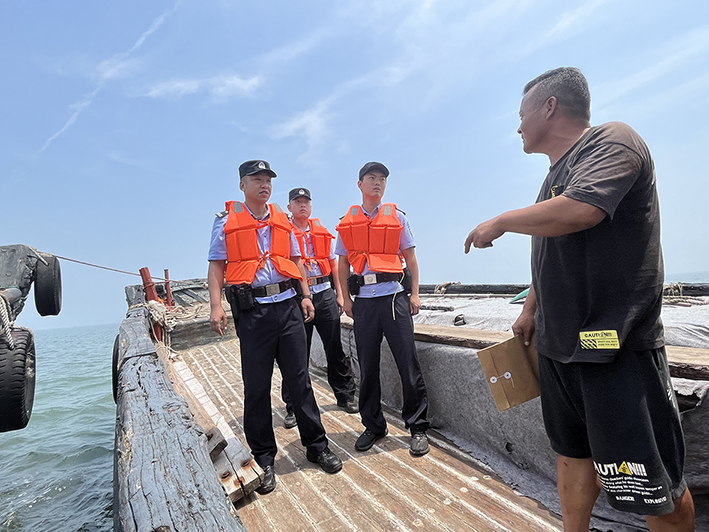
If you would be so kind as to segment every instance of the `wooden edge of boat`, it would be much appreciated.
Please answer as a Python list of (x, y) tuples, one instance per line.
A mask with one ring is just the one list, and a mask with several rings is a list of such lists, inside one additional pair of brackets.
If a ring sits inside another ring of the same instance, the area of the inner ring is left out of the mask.
[(163, 344), (158, 344), (157, 352), (177, 393), (185, 399), (196, 421), (203, 429), (207, 437), (209, 455), (215, 467), (218, 476), (231, 502), (237, 502), (260, 486), (264, 476), (262, 468), (253, 460), (249, 451), (238, 438), (207, 394), (202, 385), (180, 356), (170, 357), (168, 348)]
[[(471, 328), (415, 323), (414, 328), (414, 336), (417, 341), (478, 349), (489, 347), (512, 337), (512, 332), (484, 330)], [(670, 371), (672, 377), (683, 378), (694, 380), (709, 380), (709, 349), (674, 346), (666, 346), (666, 349)], [(353, 319), (343, 315), (341, 319), (342, 328), (353, 329)]]
[[(240, 477), (251, 487), (259, 471), (239, 460), (239, 453), (220, 452), (215, 468), (209, 454), (209, 445), (205, 431), (195, 419), (193, 412), (199, 417), (209, 410), (203, 404), (191, 411), (187, 401), (176, 392), (156, 346), (151, 339), (148, 312), (144, 307), (132, 306), (120, 327), (118, 366), (117, 415), (114, 460), (114, 531), (131, 532), (139, 530), (177, 530), (241, 532), (246, 531), (218, 478), (217, 471), (230, 472), (231, 483), (240, 483)], [(202, 419), (209, 425), (229, 434), (220, 423), (210, 423)], [(230, 445), (229, 436), (224, 436), (227, 441), (226, 451)]]

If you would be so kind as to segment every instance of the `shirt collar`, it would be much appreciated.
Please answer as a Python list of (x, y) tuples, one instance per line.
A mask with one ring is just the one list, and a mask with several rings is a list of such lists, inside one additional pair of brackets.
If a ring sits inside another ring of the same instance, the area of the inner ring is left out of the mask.
[(303, 232), (305, 233), (310, 232), (311, 228), (309, 223), (305, 230), (303, 230), (296, 226), (296, 225), (293, 218), (290, 218), (290, 222), (293, 228)]
[(378, 212), (382, 205), (381, 201), (372, 211), (371, 213), (368, 213), (361, 204), (362, 210), (365, 214), (371, 218), (371, 217), (375, 216), (377, 212)]
[(257, 218), (247, 205), (245, 201), (241, 203), (243, 203), (247, 210), (255, 220), (262, 221), (268, 219), (270, 215), (270, 210), (267, 203), (266, 207), (267, 205), (266, 215), (262, 218)]

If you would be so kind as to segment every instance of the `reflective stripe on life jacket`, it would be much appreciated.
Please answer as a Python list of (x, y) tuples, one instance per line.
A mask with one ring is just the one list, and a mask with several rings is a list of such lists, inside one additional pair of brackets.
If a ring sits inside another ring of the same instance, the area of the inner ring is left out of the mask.
[[(258, 220), (254, 218), (242, 202), (230, 201), (225, 204), (228, 216), (224, 229), (227, 252), (226, 279), (227, 284), (251, 284), (255, 277), (256, 271), (264, 265), (266, 260), (270, 259), (278, 272), (290, 278), (302, 279), (300, 272), (294, 262), (290, 260), (291, 251), (290, 244), (291, 224), (283, 210), (276, 204), (268, 204), (269, 216), (267, 220)], [(260, 253), (258, 244), (257, 230), (270, 225), (271, 233), (269, 250)]]
[[(318, 264), (322, 276), (328, 276), (331, 272), (330, 259), (332, 251), (332, 241), (334, 237), (321, 223), (318, 218), (308, 219), (310, 230), (307, 232), (302, 231), (291, 221), (294, 233), (300, 247), (301, 257), (306, 268), (311, 271), (313, 264)], [(305, 239), (309, 236), (313, 247), (314, 257), (306, 257)]]
[(348, 253), (348, 259), (354, 270), (359, 275), (364, 270), (365, 264), (369, 264), (369, 269), (375, 272), (392, 273), (398, 273), (403, 272), (403, 263), (399, 251), (401, 233), (404, 227), (398, 217), (395, 204), (389, 203), (382, 205), (376, 216), (372, 219), (365, 214), (360, 205), (351, 206), (336, 228)]

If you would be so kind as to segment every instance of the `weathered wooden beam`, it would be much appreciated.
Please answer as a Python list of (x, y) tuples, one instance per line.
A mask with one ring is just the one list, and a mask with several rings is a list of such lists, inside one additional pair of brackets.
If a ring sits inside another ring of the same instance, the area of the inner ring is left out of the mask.
[[(416, 323), (414, 327), (414, 336), (416, 341), (480, 349), (496, 344), (511, 337), (513, 333), (506, 331), (494, 331), (468, 328)], [(703, 349), (674, 346), (667, 346), (666, 349), (671, 376), (696, 380), (709, 380), (709, 350)], [(341, 316), (341, 324), (343, 328), (353, 329), (353, 322), (349, 317)]]
[(151, 532), (155, 530), (176, 531), (180, 530), (203, 531), (246, 532), (236, 512), (224, 493), (208, 454), (206, 437), (201, 427), (195, 422), (186, 402), (175, 391), (149, 337), (149, 327), (145, 309), (138, 307), (130, 311), (129, 316), (121, 325), (119, 340), (119, 364), (116, 435), (114, 465), (114, 529), (118, 532)]
[(173, 384), (178, 392), (187, 402), (196, 420), (207, 432), (217, 433), (224, 444), (213, 450), (208, 442), (210, 456), (227, 495), (234, 502), (240, 500), (260, 486), (264, 473), (252, 458), (248, 449), (238, 438), (207, 394), (202, 385), (195, 377), (186, 363), (179, 357), (170, 360), (164, 346), (159, 346), (158, 351)]
[(683, 347), (677, 346), (666, 346), (666, 349), (671, 376), (693, 380), (709, 380), (709, 350), (705, 349)]

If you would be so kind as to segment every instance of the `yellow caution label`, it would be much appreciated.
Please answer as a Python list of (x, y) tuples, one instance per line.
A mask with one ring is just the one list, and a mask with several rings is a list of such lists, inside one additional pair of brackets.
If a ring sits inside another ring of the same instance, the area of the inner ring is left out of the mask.
[(597, 349), (619, 349), (620, 345), (617, 332), (616, 330), (606, 330), (602, 331), (583, 331), (579, 333), (581, 347), (588, 350)]
[(632, 475), (632, 473), (625, 461), (618, 467), (618, 471), (621, 473), (627, 474), (628, 475)]

